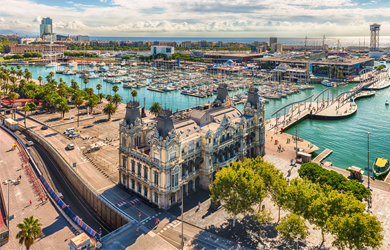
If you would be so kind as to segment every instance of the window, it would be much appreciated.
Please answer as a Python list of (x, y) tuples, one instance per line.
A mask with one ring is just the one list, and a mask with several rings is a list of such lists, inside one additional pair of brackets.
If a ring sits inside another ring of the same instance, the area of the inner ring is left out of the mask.
[(175, 186), (179, 185), (178, 184), (178, 174), (175, 174)]
[(141, 176), (141, 164), (139, 163), (137, 164), (138, 168), (138, 175)]
[(159, 178), (158, 173), (157, 171), (154, 171), (154, 184), (158, 186), (159, 184), (158, 176)]
[(135, 182), (133, 178), (131, 181), (131, 188), (134, 189), (135, 189)]
[(196, 145), (196, 147), (199, 147), (199, 142), (197, 142)]
[(154, 192), (154, 202), (158, 204), (158, 193), (156, 192)]
[(171, 198), (171, 204), (175, 203), (176, 201), (176, 193), (172, 193)]
[(127, 169), (127, 165), (126, 158), (125, 156), (122, 156), (122, 167), (126, 169)]
[(148, 190), (147, 187), (144, 186), (144, 195), (146, 198), (148, 194)]
[(131, 162), (131, 169), (134, 174), (135, 172), (135, 162), (133, 159)]
[(176, 175), (171, 175), (171, 187), (174, 187), (178, 185), (178, 176), (179, 178), (178, 174), (174, 174)]
[(126, 138), (124, 134), (122, 137), (122, 145), (125, 149), (127, 147), (126, 140)]
[(159, 153), (154, 153), (154, 158), (158, 160), (159, 160)]
[(172, 160), (176, 158), (176, 152), (174, 152), (170, 154), (170, 160)]
[(144, 167), (144, 178), (148, 179), (148, 168), (146, 167)]
[(140, 193), (141, 193), (141, 185), (139, 182), (137, 185), (137, 192)]

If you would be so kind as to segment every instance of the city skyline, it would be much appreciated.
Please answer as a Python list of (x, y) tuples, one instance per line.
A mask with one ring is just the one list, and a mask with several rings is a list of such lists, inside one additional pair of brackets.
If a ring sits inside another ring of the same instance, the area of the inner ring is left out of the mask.
[(369, 36), (368, 24), (375, 22), (381, 23), (381, 36), (390, 35), (390, 26), (386, 21), (390, 14), (390, 4), (382, 0), (377, 1), (359, 0), (332, 0), (324, 2), (309, 0), (282, 0), (277, 3), (267, 0), (261, 2), (252, 0), (218, 1), (199, 1), (195, 3), (183, 1), (172, 1), (168, 0), (160, 2), (154, 0), (132, 3), (122, 0), (85, 0), (54, 2), (46, 0), (14, 0), (8, 1), (0, 0), (6, 8), (0, 9), (0, 30), (32, 35), (39, 34), (39, 25), (42, 18), (49, 17), (53, 19), (53, 32), (60, 34), (87, 34), (93, 36), (167, 36), (196, 37), (230, 37), (235, 36), (248, 37), (271, 36), (296, 37), (311, 36)]

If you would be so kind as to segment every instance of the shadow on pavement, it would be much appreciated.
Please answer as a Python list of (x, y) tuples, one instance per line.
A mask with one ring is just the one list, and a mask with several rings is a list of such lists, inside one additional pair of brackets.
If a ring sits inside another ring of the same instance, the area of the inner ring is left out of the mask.
[(39, 237), (41, 240), (48, 236), (52, 235), (52, 234), (57, 232), (61, 230), (65, 227), (68, 227), (71, 232), (72, 230), (72, 229), (68, 224), (65, 219), (64, 219), (59, 216), (57, 216), (55, 221), (50, 225), (44, 228), (42, 228), (42, 233), (40, 237)]
[[(198, 206), (198, 202), (204, 203), (202, 202), (204, 202), (210, 198), (210, 192), (202, 189), (198, 189), (195, 193), (191, 194), (188, 195), (184, 197), (184, 212), (186, 212)], [(180, 205), (181, 207), (181, 202), (179, 202), (175, 204), (169, 209), (168, 208), (168, 212), (176, 216), (180, 216), (181, 214), (181, 210)]]

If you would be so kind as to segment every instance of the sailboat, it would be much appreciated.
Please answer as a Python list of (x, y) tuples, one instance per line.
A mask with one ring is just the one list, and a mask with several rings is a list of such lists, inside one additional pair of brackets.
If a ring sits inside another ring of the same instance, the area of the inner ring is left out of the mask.
[(50, 42), (50, 63), (46, 65), (46, 69), (47, 68), (57, 67), (61, 65), (60, 64), (56, 62), (56, 57), (54, 61), (52, 61), (52, 39)]

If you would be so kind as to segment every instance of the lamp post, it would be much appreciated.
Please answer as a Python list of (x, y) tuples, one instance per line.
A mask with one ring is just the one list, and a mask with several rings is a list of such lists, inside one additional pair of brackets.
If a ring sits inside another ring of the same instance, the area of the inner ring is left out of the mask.
[(368, 188), (370, 191), (370, 172), (369, 157), (369, 135), (371, 134), (370, 132), (366, 132), (367, 136), (367, 152), (368, 160), (367, 158), (368, 166), (367, 168), (368, 172)]
[(9, 226), (10, 220), (10, 200), (9, 187), (11, 183), (14, 183), (14, 180), (9, 179), (8, 181), (6, 180), (5, 179), (4, 184), (8, 186), (8, 202), (7, 217), (8, 225), (7, 223), (8, 229), (8, 235), (10, 235), (10, 224)]
[[(298, 157), (297, 158), (298, 151), (297, 144), (298, 140), (297, 135), (297, 131), (298, 117), (296, 119), (296, 139), (295, 137), (296, 143), (296, 155), (295, 159), (297, 163), (297, 159)], [(299, 114), (298, 115), (299, 117)]]
[(181, 180), (183, 179), (179, 179), (179, 184), (180, 182), (182, 187), (181, 198), (182, 202), (181, 207), (181, 219), (182, 223), (181, 232), (181, 249), (184, 249), (184, 222), (183, 218), (184, 210), (184, 197), (183, 199), (184, 195), (183, 196), (184, 192), (184, 185), (187, 183), (184, 181)]
[(306, 244), (306, 240), (301, 237), (300, 234), (297, 234), (296, 237), (293, 233), (289, 233), (289, 236), (294, 239), (294, 242), (297, 242), (297, 250), (298, 250), (299, 246), (299, 242), (301, 242), (305, 244)]

